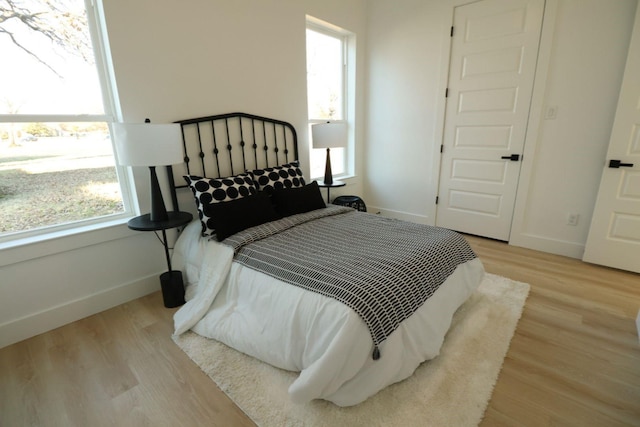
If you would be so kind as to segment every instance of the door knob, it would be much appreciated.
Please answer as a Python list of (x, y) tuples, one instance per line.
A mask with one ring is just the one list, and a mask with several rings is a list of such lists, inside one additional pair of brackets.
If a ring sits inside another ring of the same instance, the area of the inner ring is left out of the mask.
[(520, 155), (518, 154), (512, 154), (508, 156), (502, 156), (501, 159), (503, 159), (513, 161), (519, 161), (520, 159)]
[(619, 160), (610, 160), (608, 167), (611, 168), (628, 167), (632, 167), (635, 165), (632, 163), (623, 163)]

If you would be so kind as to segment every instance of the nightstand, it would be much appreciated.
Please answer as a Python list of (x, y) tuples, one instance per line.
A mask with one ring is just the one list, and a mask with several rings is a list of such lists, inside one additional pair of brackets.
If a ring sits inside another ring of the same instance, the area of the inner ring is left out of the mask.
[(192, 214), (187, 212), (172, 211), (168, 213), (168, 220), (158, 221), (150, 221), (150, 213), (133, 218), (128, 221), (128, 227), (133, 230), (142, 231), (162, 231), (162, 237), (161, 241), (164, 247), (168, 269), (169, 270), (160, 276), (164, 307), (171, 308), (177, 307), (185, 303), (184, 294), (185, 293), (181, 271), (172, 271), (171, 262), (166, 234), (166, 230), (183, 226), (188, 224), (193, 218)]
[(333, 188), (342, 187), (346, 185), (347, 184), (341, 181), (334, 181), (330, 184), (326, 183), (323, 181), (318, 181), (318, 186), (323, 188), (327, 188), (327, 203), (331, 203), (330, 200), (330, 189)]

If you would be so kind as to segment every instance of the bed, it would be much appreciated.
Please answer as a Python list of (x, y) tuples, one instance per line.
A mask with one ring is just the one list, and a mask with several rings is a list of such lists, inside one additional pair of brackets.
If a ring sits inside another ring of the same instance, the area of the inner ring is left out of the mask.
[(173, 206), (177, 210), (182, 206), (196, 207), (197, 218), (182, 231), (174, 247), (173, 264), (185, 276), (187, 302), (174, 315), (175, 335), (191, 330), (279, 368), (300, 373), (288, 390), (295, 404), (323, 398), (340, 406), (354, 406), (387, 386), (410, 376), (421, 363), (437, 357), (456, 309), (476, 290), (484, 275), (483, 266), (462, 236), (449, 230), (387, 218), (341, 206), (325, 204), (316, 183), (308, 181), (298, 164), (297, 132), (288, 122), (242, 113), (233, 113), (181, 121), (185, 158), (185, 164), (167, 168)]

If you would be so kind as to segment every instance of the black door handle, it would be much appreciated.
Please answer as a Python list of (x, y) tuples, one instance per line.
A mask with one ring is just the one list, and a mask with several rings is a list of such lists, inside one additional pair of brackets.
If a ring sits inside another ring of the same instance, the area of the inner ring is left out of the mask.
[(608, 167), (611, 168), (628, 167), (632, 167), (635, 165), (632, 163), (623, 163), (619, 160), (610, 160)]
[(503, 159), (513, 161), (519, 161), (520, 159), (520, 155), (518, 154), (512, 154), (508, 156), (502, 156), (501, 159)]

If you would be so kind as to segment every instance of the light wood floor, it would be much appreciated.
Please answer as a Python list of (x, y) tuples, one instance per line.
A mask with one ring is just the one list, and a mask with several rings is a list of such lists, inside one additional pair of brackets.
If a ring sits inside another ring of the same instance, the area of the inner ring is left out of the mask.
[[(483, 422), (483, 426), (640, 426), (640, 346), (634, 322), (640, 306), (640, 275), (587, 264), (571, 259), (513, 247), (499, 242), (469, 236), (470, 242), (484, 263), (487, 271), (531, 284), (531, 291)], [(164, 309), (159, 292), (0, 350), (0, 426), (247, 426), (253, 424), (171, 340), (173, 309)]]

